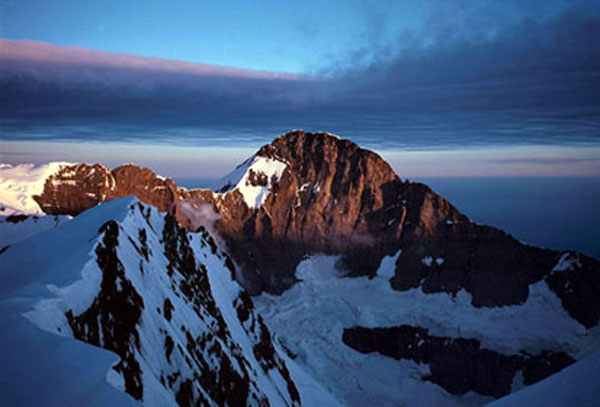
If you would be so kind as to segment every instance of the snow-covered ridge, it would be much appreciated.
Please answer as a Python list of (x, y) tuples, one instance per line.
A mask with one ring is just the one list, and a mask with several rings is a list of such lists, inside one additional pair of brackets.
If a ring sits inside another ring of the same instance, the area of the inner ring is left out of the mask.
[[(2, 382), (2, 402), (6, 405), (45, 405), (68, 406), (85, 405), (97, 407), (112, 406), (134, 406), (133, 400), (107, 383), (106, 374), (118, 360), (118, 356), (110, 352), (42, 330), (24, 318), (23, 314), (31, 311), (33, 306), (41, 301), (47, 301), (45, 310), (51, 314), (54, 310), (56, 318), (49, 319), (50, 324), (64, 315), (64, 309), (60, 312), (60, 300), (51, 301), (54, 296), (47, 286), (64, 287), (75, 284), (82, 279), (82, 273), (90, 258), (90, 253), (97, 241), (97, 231), (105, 218), (122, 219), (122, 202), (114, 201), (81, 215), (74, 221), (12, 245), (0, 255), (0, 326), (4, 332), (0, 336), (0, 378)], [(84, 299), (85, 295), (81, 293), (78, 297)], [(44, 308), (37, 309), (44, 312)]]
[(0, 216), (0, 249), (28, 238), (50, 229), (56, 228), (72, 218), (67, 215), (51, 216), (53, 215), (13, 215), (11, 216)]
[(216, 191), (229, 192), (235, 190), (240, 192), (246, 204), (249, 208), (258, 208), (262, 206), (271, 191), (272, 187), (278, 182), (287, 166), (287, 164), (279, 160), (256, 155), (236, 168), (235, 170), (221, 179), (213, 189)]
[[(234, 265), (205, 232), (189, 234), (179, 228), (171, 215), (166, 215), (130, 197), (110, 201), (84, 212), (60, 228), (10, 247), (2, 256), (3, 266), (0, 288), (0, 322), (17, 318), (17, 328), (0, 338), (0, 343), (9, 342), (12, 346), (0, 346), (0, 379), (6, 376), (23, 361), (9, 357), (17, 343), (34, 343), (30, 349), (17, 349), (17, 353), (36, 350), (37, 336), (57, 342), (50, 333), (79, 340), (110, 350), (119, 356), (110, 369), (101, 359), (105, 352), (97, 348), (86, 356), (86, 363), (95, 367), (92, 375), (81, 372), (70, 374), (68, 346), (61, 345), (40, 363), (48, 369), (60, 370), (59, 378), (70, 382), (55, 383), (60, 389), (85, 388), (91, 399), (110, 392), (106, 382), (143, 402), (144, 406), (189, 405), (243, 405), (258, 407), (263, 405), (295, 407), (317, 405), (319, 400), (335, 407), (337, 402), (272, 342), (260, 316), (254, 312), (251, 300), (233, 280)], [(27, 371), (28, 376), (16, 379), (17, 383), (44, 382), (33, 364)], [(18, 386), (7, 394), (14, 399), (24, 397)], [(97, 381), (103, 374), (106, 381), (90, 390), (89, 380)], [(21, 314), (42, 330), (32, 330), (30, 325), (19, 319)], [(32, 405), (45, 405), (41, 391)], [(67, 403), (52, 401), (52, 405), (74, 405), (67, 394)], [(117, 405), (115, 400), (104, 401), (104, 405)], [(51, 349), (46, 341), (41, 352)]]
[(45, 182), (47, 178), (61, 170), (62, 168), (74, 164), (67, 162), (50, 162), (52, 163), (42, 165), (26, 164), (20, 164), (15, 166), (8, 164), (0, 164), (0, 215), (8, 215), (17, 213), (22, 214), (41, 214), (43, 213), (38, 204), (33, 200), (32, 196), (42, 194)]

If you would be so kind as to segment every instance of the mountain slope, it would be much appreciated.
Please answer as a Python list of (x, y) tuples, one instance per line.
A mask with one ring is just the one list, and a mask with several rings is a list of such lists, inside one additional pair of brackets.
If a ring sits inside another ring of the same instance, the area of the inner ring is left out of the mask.
[[(273, 140), (222, 180), (214, 190), (186, 190), (144, 168), (127, 165), (110, 170), (100, 165), (78, 164), (60, 169), (45, 180), (43, 192), (33, 197), (45, 213), (76, 215), (85, 209), (131, 193), (141, 201), (173, 214), (150, 222), (153, 232), (144, 226), (144, 238), (133, 228), (105, 226), (97, 259), (114, 265), (122, 264), (132, 286), (164, 287), (174, 308), (183, 308), (172, 295), (199, 309), (210, 326), (227, 326), (232, 341), (216, 336), (237, 376), (251, 378), (247, 393), (274, 400), (286, 385), (284, 363), (304, 404), (329, 392), (347, 405), (398, 405), (478, 405), (535, 383), (600, 349), (600, 262), (577, 252), (549, 250), (521, 243), (501, 230), (474, 223), (426, 185), (402, 181), (378, 155), (330, 134), (294, 131)], [(113, 316), (113, 304), (101, 295), (89, 310), (67, 317), (67, 325), (78, 338), (102, 344), (95, 320)], [(266, 363), (261, 357), (267, 345), (254, 349), (264, 335), (259, 317), (243, 309), (252, 302), (235, 284), (233, 278), (253, 294), (259, 312), (274, 333), (273, 347), (280, 360)], [(190, 341), (185, 330), (160, 327), (167, 331), (151, 347), (163, 346), (185, 355)], [(117, 339), (110, 345), (126, 361), (133, 356), (145, 372), (153, 366), (167, 366), (170, 360), (146, 361)], [(152, 379), (174, 398), (181, 389), (181, 382), (157, 372)], [(228, 276), (227, 301), (215, 297), (214, 272)], [(151, 281), (139, 270), (148, 268), (172, 272), (169, 280)], [(128, 380), (125, 367), (118, 368), (132, 393), (145, 395), (132, 374)], [(263, 365), (256, 375), (235, 357), (236, 344), (247, 350), (243, 358), (250, 366)], [(129, 314), (129, 329), (148, 313), (137, 306)], [(294, 404), (294, 391), (289, 387), (280, 400)], [(315, 378), (326, 388), (303, 394), (304, 389), (315, 386)], [(133, 217), (143, 226), (147, 208)], [(271, 378), (272, 366), (279, 367), (278, 379)], [(165, 315), (165, 303), (152, 304)], [(192, 256), (206, 266), (192, 267)], [(204, 368), (188, 355), (195, 370)], [(238, 345), (250, 337), (252, 347)], [(157, 245), (149, 252), (144, 241)], [(184, 318), (196, 319), (197, 309)], [(217, 242), (209, 243), (207, 229)], [(214, 260), (210, 266), (204, 255)], [(132, 293), (131, 302), (139, 302)]]
[(447, 293), (426, 294), (418, 288), (400, 292), (390, 289), (389, 280), (395, 269), (396, 255), (385, 258), (375, 277), (347, 278), (336, 266), (339, 256), (313, 255), (300, 263), (297, 274), (301, 281), (280, 295), (262, 294), (254, 299), (258, 310), (281, 343), (295, 355), (297, 363), (302, 365), (350, 406), (361, 406), (375, 402), (379, 406), (429, 406), (433, 405), (454, 406), (482, 405), (493, 397), (498, 397), (535, 382), (600, 349), (600, 329), (586, 329), (566, 313), (559, 299), (544, 282), (535, 283), (525, 304), (501, 307), (473, 307), (471, 296), (463, 289), (455, 297)]
[(559, 373), (535, 385), (488, 404), (489, 407), (518, 407), (522, 406), (535, 407), (558, 407), (567, 406), (590, 407), (597, 406), (600, 399), (600, 385), (598, 385), (598, 369), (600, 365), (600, 353), (596, 353), (578, 362)]
[(49, 215), (14, 215), (0, 216), (0, 250), (5, 250), (6, 247), (10, 245), (45, 231), (59, 226), (70, 219), (70, 216), (57, 215), (53, 216)]
[[(219, 249), (206, 231), (190, 236), (176, 224), (173, 215), (161, 214), (131, 198), (124, 198), (107, 203), (84, 213), (61, 227), (10, 247), (0, 257), (3, 267), (2, 307), (14, 317), (20, 313), (40, 329), (69, 338), (75, 338), (95, 346), (109, 350), (119, 357), (108, 373), (108, 382), (148, 406), (161, 405), (300, 406), (302, 394), (295, 383), (296, 377), (310, 392), (305, 398), (331, 399), (329, 395), (296, 366), (281, 353), (259, 315), (254, 312), (251, 298), (232, 280), (234, 265)], [(8, 377), (11, 370), (19, 370), (19, 360), (4, 366), (1, 377)], [(36, 371), (26, 371), (16, 381), (26, 383), (36, 378)], [(7, 340), (14, 343), (22, 333), (27, 339), (36, 336), (27, 325), (27, 332), (18, 332)], [(11, 309), (16, 299), (21, 303), (18, 311)], [(103, 371), (98, 367), (95, 381)], [(18, 390), (10, 396), (20, 397)], [(2, 347), (3, 354), (11, 351)]]

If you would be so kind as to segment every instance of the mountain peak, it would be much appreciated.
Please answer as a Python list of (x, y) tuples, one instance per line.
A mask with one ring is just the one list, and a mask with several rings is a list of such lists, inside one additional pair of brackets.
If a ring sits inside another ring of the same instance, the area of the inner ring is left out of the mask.
[[(346, 160), (356, 164), (360, 161), (364, 168), (368, 166), (393, 178), (395, 175), (391, 167), (377, 154), (361, 147), (350, 140), (328, 132), (317, 132), (313, 133), (300, 130), (293, 130), (282, 135), (260, 148), (255, 155), (277, 159), (292, 165), (292, 167), (300, 167), (308, 163), (323, 160), (327, 164), (344, 165)], [(317, 169), (321, 169), (321, 165), (317, 165)]]
[(172, 180), (158, 176), (150, 170), (128, 165), (109, 170), (98, 165), (93, 168), (84, 164), (64, 168), (46, 180), (43, 192), (34, 197), (45, 213), (75, 215), (92, 206), (121, 196), (134, 195), (143, 202), (175, 214), (179, 223), (190, 231), (196, 231), (200, 225), (214, 229), (241, 270), (238, 279), (252, 295), (265, 291), (279, 294), (297, 282), (296, 267), (304, 257), (316, 252), (340, 256), (339, 266), (352, 276), (374, 275), (384, 257), (399, 254), (390, 283), (392, 288), (401, 292), (418, 287), (427, 293), (447, 292), (453, 295), (464, 289), (471, 295), (473, 306), (484, 307), (520, 304), (528, 299), (530, 284), (546, 279), (561, 299), (570, 315), (586, 326), (594, 326), (600, 318), (600, 303), (592, 291), (583, 293), (575, 301), (560, 284), (597, 285), (598, 261), (581, 255), (581, 273), (550, 272), (564, 253), (523, 244), (501, 230), (473, 223), (442, 197), (423, 184), (403, 182), (380, 156), (349, 141), (323, 132), (315, 133), (293, 130), (260, 147), (257, 153), (230, 174), (219, 191), (179, 189)]

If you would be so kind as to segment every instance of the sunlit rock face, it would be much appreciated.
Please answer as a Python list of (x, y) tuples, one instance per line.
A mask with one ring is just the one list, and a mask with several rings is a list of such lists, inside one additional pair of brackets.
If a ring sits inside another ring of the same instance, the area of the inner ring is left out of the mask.
[(100, 164), (78, 164), (62, 168), (45, 180), (43, 192), (33, 197), (45, 213), (56, 215), (61, 214), (76, 215), (89, 208), (105, 201), (130, 195), (136, 196), (140, 201), (154, 206), (161, 211), (167, 211), (172, 208), (177, 192), (177, 187), (173, 181), (156, 175), (153, 171), (130, 164), (121, 166), (111, 170)]

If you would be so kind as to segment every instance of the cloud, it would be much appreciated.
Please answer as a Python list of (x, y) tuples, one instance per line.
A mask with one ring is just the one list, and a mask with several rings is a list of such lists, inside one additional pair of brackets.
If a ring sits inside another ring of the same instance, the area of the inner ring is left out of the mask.
[(293, 106), (319, 96), (314, 84), (320, 78), (289, 74), (246, 70), (104, 52), (72, 47), (59, 47), (38, 42), (1, 40), (0, 45), (0, 60), (2, 64), (0, 80), (5, 96), (1, 102), (9, 117), (91, 117), (103, 115), (119, 118), (131, 116), (135, 117), (148, 112), (165, 115), (174, 113), (208, 119), (216, 112), (252, 111), (260, 103), (276, 106), (282, 104)]
[(211, 205), (204, 203), (200, 201), (196, 202), (190, 202), (184, 201), (179, 204), (180, 215), (185, 219), (188, 229), (193, 230), (198, 230), (201, 226), (205, 228), (220, 247), (224, 247), (223, 242), (219, 234), (215, 228), (215, 223), (222, 217), (214, 211)]
[(520, 108), (563, 107), (598, 105), (598, 91), (600, 87), (600, 43), (595, 39), (600, 37), (600, 18), (596, 15), (583, 15), (572, 9), (546, 21), (523, 20), (510, 26), (495, 34), (481, 37), (447, 34), (443, 28), (432, 43), (408, 49), (388, 61), (375, 61), (367, 69), (343, 72), (345, 81), (354, 85), (353, 94), (357, 103), (370, 96), (372, 103), (404, 109), (427, 109), (460, 111)]
[[(401, 31), (392, 42), (379, 40), (385, 30), (375, 27), (388, 21), (384, 12), (374, 12), (370, 18), (372, 30), (367, 29), (367, 49), (357, 49), (355, 55), (358, 62), (336, 61), (318, 77), (257, 72), (32, 43), (4, 41), (0, 45), (0, 112), (4, 138), (48, 138), (68, 136), (78, 140), (129, 137), (140, 140), (159, 140), (169, 133), (186, 142), (201, 139), (206, 134), (239, 134), (238, 142), (246, 140), (249, 129), (269, 141), (277, 133), (292, 128), (330, 130), (351, 137), (371, 148), (402, 148), (514, 143), (598, 143), (600, 135), (600, 11), (592, 2), (575, 1), (569, 9), (535, 19), (529, 16), (536, 10), (512, 1), (498, 14), (496, 2), (457, 1), (436, 4), (422, 32)], [(60, 125), (69, 128), (69, 133), (60, 132)]]
[(570, 157), (558, 156), (533, 156), (529, 157), (509, 158), (487, 160), (492, 163), (513, 164), (522, 164), (533, 165), (552, 166), (560, 164), (568, 164), (568, 165), (589, 163), (591, 164), (596, 163), (600, 163), (600, 157), (596, 158)]

